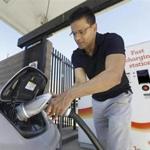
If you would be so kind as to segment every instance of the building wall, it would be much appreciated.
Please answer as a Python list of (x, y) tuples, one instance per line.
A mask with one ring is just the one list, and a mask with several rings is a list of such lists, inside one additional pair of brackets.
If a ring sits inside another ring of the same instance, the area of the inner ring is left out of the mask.
[(4, 84), (18, 71), (23, 67), (23, 60), (24, 56), (24, 52), (25, 51), (21, 52), (13, 56), (7, 58), (7, 59), (0, 61), (0, 90)]

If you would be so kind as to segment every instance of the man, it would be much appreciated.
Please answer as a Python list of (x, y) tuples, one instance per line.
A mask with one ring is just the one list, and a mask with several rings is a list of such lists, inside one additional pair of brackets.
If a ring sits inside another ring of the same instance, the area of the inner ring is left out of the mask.
[[(76, 83), (75, 86), (54, 98), (48, 109), (48, 115), (62, 115), (69, 106), (74, 99), (80, 97), (91, 94), (93, 99), (93, 111), (94, 123), (96, 130), (97, 136), (100, 142), (103, 146), (105, 150), (129, 150), (130, 144), (130, 122), (131, 112), (130, 107), (131, 95), (131, 91), (128, 80), (126, 76), (124, 71), (125, 63), (125, 52), (123, 39), (118, 35), (114, 33), (110, 33), (102, 34), (97, 33), (97, 27), (94, 14), (89, 8), (85, 7), (76, 10), (70, 17), (70, 21), (72, 33), (71, 33), (74, 37), (75, 42), (77, 43), (78, 47), (72, 54), (72, 62), (74, 66), (75, 70), (75, 79)], [(86, 80), (88, 76), (89, 80)]]

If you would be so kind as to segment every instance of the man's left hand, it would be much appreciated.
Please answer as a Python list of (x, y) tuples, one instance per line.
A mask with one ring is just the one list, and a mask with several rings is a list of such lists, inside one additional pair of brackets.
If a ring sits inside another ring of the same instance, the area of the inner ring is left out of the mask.
[(50, 116), (54, 116), (52, 115), (56, 116), (63, 115), (67, 109), (71, 104), (71, 102), (74, 100), (70, 97), (69, 96), (68, 91), (67, 91), (63, 93), (59, 95), (58, 95), (51, 99), (51, 101), (47, 109), (47, 114)]

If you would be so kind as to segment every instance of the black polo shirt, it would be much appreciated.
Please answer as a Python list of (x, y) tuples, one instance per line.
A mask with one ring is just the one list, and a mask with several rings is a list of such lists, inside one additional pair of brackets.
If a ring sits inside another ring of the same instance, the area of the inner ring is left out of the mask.
[[(79, 67), (83, 68), (87, 75), (89, 79), (93, 78), (95, 76), (105, 70), (105, 60), (107, 55), (112, 54), (118, 54), (120, 53), (125, 55), (125, 51), (123, 39), (118, 34), (112, 33), (101, 34), (97, 33), (96, 36), (96, 46), (94, 52), (92, 56), (87, 55), (84, 49), (79, 49), (79, 48), (74, 51), (73, 52), (72, 57), (72, 61), (74, 68), (78, 68)], [(129, 90), (130, 90), (129, 82), (126, 76), (125, 72), (124, 72), (122, 77), (121, 82), (119, 85), (115, 86), (107, 91), (98, 93), (92, 95), (93, 98), (99, 101), (104, 101), (107, 99), (115, 97), (124, 92), (126, 92)]]

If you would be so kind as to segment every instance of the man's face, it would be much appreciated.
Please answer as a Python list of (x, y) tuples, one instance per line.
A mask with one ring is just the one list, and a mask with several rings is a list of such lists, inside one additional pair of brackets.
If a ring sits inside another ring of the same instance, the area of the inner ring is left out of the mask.
[(78, 20), (77, 20), (72, 23), (71, 22), (71, 26), (72, 34), (77, 44), (80, 49), (85, 49), (85, 50), (89, 48), (89, 46), (90, 48), (92, 43), (93, 45), (93, 41), (95, 44), (96, 28), (96, 24), (94, 24), (92, 25), (87, 22), (86, 18), (82, 18)]

